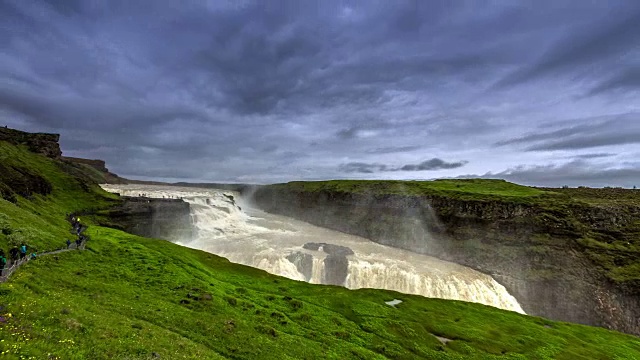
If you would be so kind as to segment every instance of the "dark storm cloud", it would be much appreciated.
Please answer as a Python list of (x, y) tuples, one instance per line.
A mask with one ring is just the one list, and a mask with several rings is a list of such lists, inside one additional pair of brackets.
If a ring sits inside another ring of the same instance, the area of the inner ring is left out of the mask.
[(418, 146), (397, 146), (395, 147), (380, 147), (366, 150), (366, 153), (371, 154), (379, 154), (400, 153), (409, 152), (420, 149), (422, 147)]
[(481, 176), (473, 175), (464, 177), (499, 178), (525, 185), (557, 187), (566, 185), (571, 187), (584, 186), (600, 187), (609, 186), (617, 186), (629, 188), (635, 186), (640, 186), (640, 163), (630, 164), (623, 167), (618, 167), (604, 166), (590, 163), (583, 160), (576, 160), (565, 164), (557, 165), (551, 164), (547, 165), (519, 166), (495, 173), (488, 173)]
[(588, 92), (588, 95), (595, 95), (610, 91), (624, 91), (628, 90), (637, 92), (640, 91), (640, 66), (634, 66), (636, 67), (622, 70), (616, 75), (602, 82)]
[(447, 169), (452, 169), (461, 167), (468, 163), (467, 161), (451, 162), (447, 162), (438, 158), (433, 158), (417, 164), (409, 164), (398, 167), (375, 163), (367, 163), (355, 162), (342, 164), (338, 167), (340, 171), (349, 173), (353, 172), (360, 173), (369, 173), (389, 171), (429, 171)]
[(342, 164), (339, 167), (339, 171), (349, 173), (371, 173), (383, 171), (387, 171), (387, 166), (383, 164), (377, 164), (373, 163), (371, 164), (367, 163), (354, 162), (350, 163)]
[(583, 121), (573, 121), (572, 125), (552, 131), (532, 133), (515, 139), (501, 141), (496, 143), (497, 146), (514, 145), (522, 144), (527, 145), (525, 149), (529, 151), (567, 150), (591, 148), (595, 147), (615, 145), (636, 144), (640, 143), (640, 113), (629, 113), (603, 118), (590, 118), (587, 124)]
[[(128, 176), (200, 180), (275, 181), (330, 178), (346, 173), (409, 177), (424, 170), (456, 171), (467, 162), (449, 162), (436, 158), (422, 162), (425, 153), (470, 160), (468, 164), (498, 173), (513, 164), (511, 159), (497, 158), (494, 143), (514, 151), (525, 162), (544, 150), (561, 149), (568, 152), (605, 145), (622, 160), (635, 153), (638, 118), (617, 119), (608, 114), (637, 112), (638, 57), (640, 3), (632, 1), (585, 2), (577, 0), (522, 2), (471, 1), (186, 1), (36, 1), (0, 0), (0, 122), (25, 130), (59, 132), (64, 154), (105, 159), (112, 170)], [(545, 78), (559, 80), (557, 88), (541, 84), (521, 93), (491, 86), (501, 79), (503, 87)], [(554, 124), (547, 119), (572, 118), (576, 121)]]
[(599, 158), (615, 156), (617, 154), (611, 153), (588, 153), (590, 154), (585, 154), (574, 156), (577, 158), (584, 159), (588, 159)]
[(552, 75), (562, 71), (573, 73), (584, 71), (593, 72), (594, 69), (602, 71), (613, 64), (620, 66), (635, 66), (635, 61), (627, 64), (623, 61), (616, 60), (630, 55), (633, 57), (637, 49), (628, 45), (640, 43), (640, 4), (628, 2), (629, 7), (622, 9), (609, 8), (607, 16), (600, 22), (583, 24), (572, 32), (567, 34), (538, 60), (534, 65), (524, 67), (501, 80), (497, 85), (502, 86), (509, 86)]
[(437, 158), (432, 158), (432, 159), (424, 161), (418, 164), (410, 164), (402, 166), (399, 170), (402, 171), (427, 171), (445, 169), (452, 169), (461, 167), (468, 163), (467, 161), (451, 162), (447, 162), (441, 159)]

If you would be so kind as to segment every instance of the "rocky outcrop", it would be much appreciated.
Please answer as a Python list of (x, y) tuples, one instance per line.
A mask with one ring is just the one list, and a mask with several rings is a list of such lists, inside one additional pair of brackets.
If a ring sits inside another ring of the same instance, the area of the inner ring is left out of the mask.
[(129, 180), (122, 178), (108, 170), (104, 161), (95, 159), (86, 159), (71, 157), (62, 157), (63, 164), (68, 165), (66, 172), (75, 172), (79, 175), (89, 179), (94, 182), (98, 183), (121, 184), (129, 182)]
[[(323, 261), (324, 269), (322, 276), (321, 283), (326, 284), (344, 286), (348, 272), (348, 261), (347, 256), (355, 254), (350, 248), (334, 244), (310, 242), (303, 245), (303, 249), (324, 252), (326, 255)], [(313, 255), (297, 251), (287, 256), (287, 259), (296, 266), (297, 270), (305, 276), (306, 281), (310, 281), (312, 277), (313, 265)]]
[(101, 224), (106, 226), (115, 227), (136, 235), (147, 237), (158, 238), (173, 241), (188, 241), (193, 237), (189, 204), (179, 199), (161, 199), (130, 197), (122, 197), (123, 201), (121, 205), (111, 208), (106, 215), (110, 221)]
[(29, 198), (34, 194), (47, 195), (52, 192), (52, 185), (44, 178), (26, 168), (15, 166), (5, 165), (0, 162), (0, 197), (6, 200), (14, 203), (17, 202), (16, 196), (19, 196)]
[(84, 164), (89, 166), (101, 172), (107, 173), (109, 171), (106, 167), (105, 161), (101, 160), (93, 159), (87, 159), (71, 157), (65, 157), (62, 157), (63, 160), (81, 164)]
[(62, 153), (58, 142), (60, 137), (60, 134), (38, 133), (29, 133), (4, 127), (0, 127), (0, 141), (5, 141), (14, 145), (25, 145), (32, 152), (44, 155), (50, 158), (60, 158)]
[(586, 236), (624, 238), (618, 230), (634, 221), (634, 216), (640, 215), (637, 208), (618, 211), (567, 202), (554, 207), (543, 207), (533, 204), (488, 200), (466, 200), (445, 196), (370, 195), (327, 191), (292, 191), (285, 187), (267, 186), (258, 188), (253, 195), (254, 202), (265, 211), (292, 217), (320, 226), (368, 238), (379, 243), (433, 256), (467, 266), (491, 275), (515, 297), (528, 314), (559, 320), (599, 326), (640, 335), (640, 286), (617, 283), (607, 278), (593, 256), (603, 255), (581, 243)]

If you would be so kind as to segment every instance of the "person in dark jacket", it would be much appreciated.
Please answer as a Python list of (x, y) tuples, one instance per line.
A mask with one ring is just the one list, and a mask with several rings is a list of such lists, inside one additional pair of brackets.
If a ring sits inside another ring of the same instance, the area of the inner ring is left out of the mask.
[(16, 262), (19, 258), (19, 254), (20, 252), (18, 248), (19, 247), (14, 246), (9, 250), (10, 258), (12, 262)]
[(67, 239), (66, 242), (67, 248), (68, 250), (71, 244), (71, 240)]
[(4, 254), (4, 252), (3, 251), (0, 255), (0, 276), (2, 276), (7, 264), (7, 260)]

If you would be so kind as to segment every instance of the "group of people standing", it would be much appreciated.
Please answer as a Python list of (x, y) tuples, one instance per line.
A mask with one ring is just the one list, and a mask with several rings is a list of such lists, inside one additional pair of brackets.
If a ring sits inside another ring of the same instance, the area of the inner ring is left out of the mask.
[[(27, 255), (27, 247), (23, 242), (19, 247), (17, 246), (12, 247), (9, 251), (9, 255), (8, 258), (5, 254), (4, 249), (0, 249), (0, 277), (2, 276), (5, 269), (11, 266), (17, 262), (23, 260)], [(36, 258), (36, 254), (34, 251), (31, 255), (32, 258)]]
[[(77, 235), (77, 239), (75, 240), (76, 248), (77, 249), (79, 250), (83, 242), (87, 240), (87, 237), (83, 234), (82, 233), (87, 227), (82, 225), (82, 224), (79, 217), (71, 216), (70, 220), (73, 227), (73, 232)], [(69, 249), (72, 243), (71, 240), (67, 239), (66, 241), (67, 249)]]
[[(23, 243), (19, 246), (15, 246), (10, 249), (8, 258), (5, 254), (4, 249), (0, 249), (0, 279), (5, 275), (5, 270), (10, 269), (14, 266), (27, 258), (27, 249), (28, 251), (27, 244)], [(78, 237), (75, 241), (76, 249), (80, 250), (82, 243), (89, 239), (83, 233), (87, 226), (81, 225), (80, 218), (68, 214), (68, 218), (73, 226), (73, 233)], [(34, 250), (29, 256), (30, 259), (35, 259), (37, 255)], [(72, 243), (68, 238), (66, 241), (67, 249), (69, 249)]]

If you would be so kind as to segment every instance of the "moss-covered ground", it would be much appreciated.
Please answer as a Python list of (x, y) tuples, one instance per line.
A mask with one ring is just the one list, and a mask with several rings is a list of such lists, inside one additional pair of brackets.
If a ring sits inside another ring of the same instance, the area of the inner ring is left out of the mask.
[[(92, 225), (92, 217), (83, 217), (91, 238), (84, 251), (71, 251), (39, 258), (24, 265), (5, 283), (0, 284), (0, 359), (315, 359), (594, 359), (640, 359), (640, 339), (604, 329), (550, 321), (476, 304), (427, 298), (382, 290), (348, 290), (341, 287), (313, 285), (268, 274), (263, 271), (231, 263), (217, 256), (159, 240), (142, 238), (111, 229)], [(60, 247), (69, 234), (65, 214), (85, 209), (108, 206), (114, 200), (94, 185), (68, 174), (55, 161), (0, 143), (3, 164), (35, 172), (51, 183), (52, 191), (47, 195), (17, 196), (17, 202), (0, 199), (0, 215), (3, 226), (0, 245), (4, 249), (18, 237), (40, 251)], [(384, 303), (395, 298), (404, 301), (394, 308)]]
[(349, 193), (363, 193), (384, 195), (388, 194), (403, 195), (444, 195), (467, 199), (481, 199), (506, 198), (512, 201), (520, 201), (535, 200), (547, 196), (557, 196), (558, 194), (552, 191), (523, 186), (501, 180), (487, 179), (440, 179), (442, 180), (424, 181), (374, 180), (339, 180), (308, 182), (291, 182), (279, 185), (285, 186), (289, 189), (303, 191), (325, 191)]
[[(108, 359), (151, 359), (154, 353), (169, 359), (247, 358), (251, 359), (358, 358), (366, 359), (379, 358), (488, 359), (495, 358), (528, 359), (628, 359), (640, 357), (640, 339), (598, 328), (549, 321), (475, 304), (426, 298), (379, 290), (348, 290), (340, 287), (312, 285), (271, 275), (259, 270), (231, 263), (217, 256), (177, 246), (168, 242), (137, 237), (115, 230), (91, 226), (88, 231), (92, 239), (84, 251), (73, 251), (31, 261), (17, 272), (9, 283), (1, 284), (3, 314), (8, 320), (0, 326), (0, 342), (11, 358)], [(394, 298), (404, 300), (394, 308), (383, 303)], [(454, 340), (444, 345), (435, 336)]]

